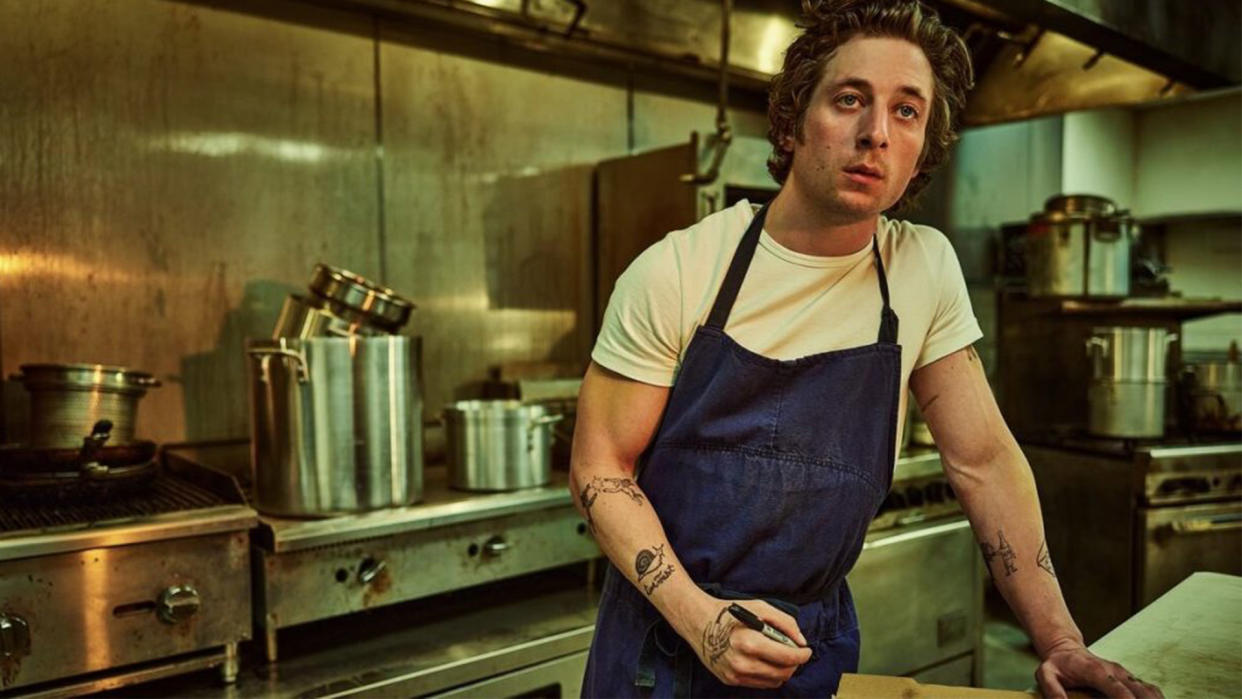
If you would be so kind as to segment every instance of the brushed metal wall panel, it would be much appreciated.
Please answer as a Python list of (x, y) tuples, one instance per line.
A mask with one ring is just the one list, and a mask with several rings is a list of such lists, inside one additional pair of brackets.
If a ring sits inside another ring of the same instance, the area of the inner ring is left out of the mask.
[[(242, 338), (268, 335), (286, 292), (305, 285), (313, 264), (321, 259), (372, 275), (380, 271), (372, 26), (367, 17), (270, 0), (249, 3), (261, 16), (160, 0), (35, 0), (0, 3), (0, 86), (0, 154), (0, 366), (7, 375), (24, 362), (96, 362), (125, 365), (153, 372), (166, 382), (140, 404), (139, 436), (161, 440), (242, 435), (248, 431)], [(20, 387), (6, 385), (6, 404), (25, 403)]]
[(408, 294), (420, 305), (410, 331), (423, 335), (426, 407), (432, 415), (453, 398), (470, 395), (492, 366), (507, 362), (544, 360), (585, 364), (592, 344), (591, 184), (594, 162), (626, 152), (627, 126), (625, 86), (512, 65), (485, 45), (465, 53), (447, 52), (432, 39), (382, 26), (380, 71), (383, 100), (385, 254), (389, 285)]

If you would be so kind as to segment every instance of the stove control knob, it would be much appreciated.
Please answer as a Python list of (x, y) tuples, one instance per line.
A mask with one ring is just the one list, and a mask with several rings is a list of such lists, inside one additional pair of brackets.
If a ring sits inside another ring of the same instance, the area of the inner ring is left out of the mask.
[(30, 655), (30, 637), (28, 624), (22, 617), (10, 614), (0, 613), (0, 659), (18, 659)]
[(157, 607), (157, 614), (161, 621), (170, 624), (175, 624), (185, 621), (196, 613), (200, 606), (200, 594), (190, 585), (174, 585), (165, 589), (158, 598)]

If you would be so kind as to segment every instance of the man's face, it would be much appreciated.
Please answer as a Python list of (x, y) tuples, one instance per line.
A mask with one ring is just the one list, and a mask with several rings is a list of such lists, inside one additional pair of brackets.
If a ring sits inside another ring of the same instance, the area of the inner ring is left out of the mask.
[(789, 179), (821, 211), (845, 223), (875, 215), (891, 207), (901, 197), (911, 179), (918, 173), (918, 161), (923, 148), (926, 126), (932, 104), (933, 76), (929, 62), (919, 46), (901, 39), (857, 36), (842, 44), (828, 63), (807, 107), (801, 141), (790, 137), (785, 146), (794, 153)]

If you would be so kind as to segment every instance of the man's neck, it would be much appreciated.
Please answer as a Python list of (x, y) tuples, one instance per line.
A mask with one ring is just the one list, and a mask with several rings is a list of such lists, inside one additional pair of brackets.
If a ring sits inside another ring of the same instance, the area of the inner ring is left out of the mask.
[(811, 204), (792, 187), (786, 186), (781, 189), (769, 208), (764, 227), (768, 234), (778, 243), (788, 249), (799, 253), (818, 256), (845, 256), (857, 252), (867, 246), (878, 228), (879, 214), (860, 219), (835, 215)]

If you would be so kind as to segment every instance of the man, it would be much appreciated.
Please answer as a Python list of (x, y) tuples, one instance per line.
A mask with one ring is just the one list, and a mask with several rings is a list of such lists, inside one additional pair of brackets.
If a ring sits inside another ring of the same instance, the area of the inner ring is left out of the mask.
[[(790, 46), (770, 98), (772, 173), (783, 186), (769, 207), (756, 212), (745, 202), (668, 236), (642, 254), (618, 281), (580, 396), (571, 473), (575, 501), (611, 562), (583, 689), (586, 696), (830, 695), (858, 662), (859, 632), (845, 577), (860, 552), (865, 531), (890, 486), (903, 398), (909, 385), (936, 437), (947, 475), (979, 538), (993, 578), (1029, 632), (1043, 661), (1036, 676), (1045, 695), (1064, 696), (1066, 687), (1091, 686), (1115, 697), (1157, 697), (1159, 691), (1089, 653), (1063, 602), (1045, 545), (1036, 491), (1029, 468), (1000, 415), (971, 344), (981, 337), (953, 251), (940, 232), (879, 215), (920, 189), (953, 140), (952, 124), (972, 80), (966, 48), (935, 16), (913, 1), (862, 0), (807, 9), (806, 31)], [(744, 626), (727, 609), (734, 600), (794, 641), (789, 646)]]

